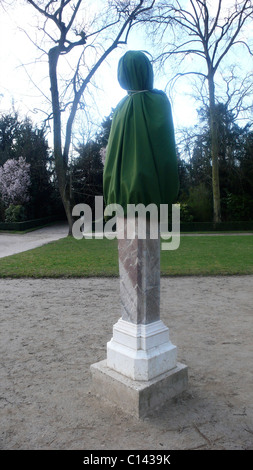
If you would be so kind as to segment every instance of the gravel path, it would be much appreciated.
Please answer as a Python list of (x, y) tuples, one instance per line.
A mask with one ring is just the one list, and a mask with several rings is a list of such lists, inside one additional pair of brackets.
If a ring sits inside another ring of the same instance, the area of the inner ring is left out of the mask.
[(52, 225), (36, 230), (29, 232), (25, 234), (15, 234), (0, 232), (0, 258), (32, 249), (53, 241), (66, 237), (68, 234), (68, 227), (66, 223), (61, 223)]
[(227, 277), (204, 277), (162, 278), (161, 283), (161, 318), (170, 329), (171, 341), (178, 346), (178, 360), (189, 366), (189, 390), (148, 418), (140, 421), (103, 402), (91, 392), (90, 364), (106, 358), (106, 342), (111, 338), (113, 325), (120, 316), (118, 279), (86, 279), (0, 280), (0, 347), (1, 361), (0, 408), (1, 424), (0, 437), (0, 449), (94, 449), (98, 450), (115, 449), (163, 450), (190, 449), (253, 449), (253, 405), (252, 398), (253, 382), (252, 373), (253, 345), (252, 290), (253, 276)]

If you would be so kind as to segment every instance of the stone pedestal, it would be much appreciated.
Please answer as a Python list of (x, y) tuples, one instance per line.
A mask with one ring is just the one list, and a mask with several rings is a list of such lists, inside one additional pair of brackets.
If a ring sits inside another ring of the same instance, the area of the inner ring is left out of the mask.
[(145, 232), (147, 239), (140, 239), (137, 232), (138, 228), (136, 224), (132, 224), (132, 232), (127, 231), (126, 220), (120, 220), (117, 227), (118, 231), (121, 313), (121, 317), (113, 327), (113, 336), (107, 345), (107, 359), (91, 366), (92, 378), (95, 392), (108, 398), (123, 409), (132, 413), (138, 417), (144, 416), (187, 388), (187, 366), (177, 363), (177, 347), (170, 342), (169, 335), (169, 330), (160, 319), (160, 237), (153, 238), (155, 231), (148, 221)]
[(165, 373), (148, 381), (139, 381), (133, 380), (115, 371), (107, 366), (107, 361), (105, 360), (92, 365), (91, 368), (93, 383), (94, 393), (100, 395), (103, 399), (107, 400), (127, 413), (137, 418), (145, 418), (154, 412), (171, 399), (187, 389), (187, 366), (177, 363), (176, 367)]

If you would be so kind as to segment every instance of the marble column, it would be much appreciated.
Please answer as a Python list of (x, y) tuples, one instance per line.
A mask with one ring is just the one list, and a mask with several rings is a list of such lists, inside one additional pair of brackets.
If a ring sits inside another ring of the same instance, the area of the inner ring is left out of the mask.
[(171, 342), (169, 338), (169, 330), (160, 319), (160, 236), (152, 237), (154, 227), (148, 223), (146, 231), (146, 239), (141, 239), (138, 235), (135, 222), (133, 232), (128, 234), (126, 230), (126, 220), (122, 219), (117, 223), (120, 279), (119, 283), (121, 304), (121, 316), (114, 326), (112, 339), (107, 343), (107, 359), (91, 365), (92, 380), (94, 393), (121, 408), (124, 412), (129, 413), (138, 418), (143, 418), (162, 406), (166, 402), (188, 388), (188, 370), (186, 365), (177, 362), (177, 348)]
[(127, 238), (127, 224), (125, 219), (124, 222), (119, 223), (118, 235), (121, 236), (121, 232), (124, 228), (124, 237), (118, 239), (118, 253), (119, 263), (120, 285), (121, 315), (123, 320), (136, 324), (146, 324), (151, 323), (160, 319), (160, 238), (158, 235), (156, 239), (150, 239), (150, 225), (147, 221), (146, 228), (146, 239), (138, 239), (137, 234), (137, 225), (132, 239)]
[(138, 226), (136, 221), (129, 236), (126, 219), (118, 221), (118, 243), (120, 286), (121, 317), (113, 328), (113, 337), (107, 346), (107, 366), (132, 379), (139, 380), (149, 380), (171, 369), (176, 366), (177, 348), (169, 341), (169, 330), (160, 319), (160, 238), (159, 233), (153, 238), (155, 231), (148, 220), (146, 224), (146, 239), (139, 239), (138, 234)]

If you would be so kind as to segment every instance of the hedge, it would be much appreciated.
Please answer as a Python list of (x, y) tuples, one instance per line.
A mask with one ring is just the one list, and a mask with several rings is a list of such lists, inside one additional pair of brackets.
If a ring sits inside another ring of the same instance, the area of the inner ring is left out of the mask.
[(253, 230), (253, 221), (233, 221), (229, 222), (214, 223), (210, 222), (182, 222), (180, 225), (180, 232), (201, 232), (224, 231), (249, 231)]
[(13, 231), (24, 231), (44, 225), (46, 225), (50, 223), (55, 222), (59, 220), (59, 217), (55, 216), (50, 216), (42, 218), (19, 222), (11, 222), (7, 223), (3, 222), (0, 222), (0, 230)]
[[(223, 222), (215, 224), (211, 222), (182, 222), (180, 225), (180, 232), (202, 232), (225, 231), (253, 231), (253, 221), (236, 221), (234, 222)], [(37, 219), (20, 222), (4, 223), (0, 222), (0, 230), (13, 231), (25, 231), (39, 226), (46, 225), (50, 223), (59, 221), (59, 217), (55, 216), (48, 216), (48, 217)]]

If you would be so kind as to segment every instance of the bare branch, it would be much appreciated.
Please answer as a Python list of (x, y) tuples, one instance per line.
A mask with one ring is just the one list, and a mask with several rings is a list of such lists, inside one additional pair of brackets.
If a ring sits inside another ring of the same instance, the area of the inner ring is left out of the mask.
[(231, 48), (235, 43), (235, 40), (241, 31), (244, 24), (248, 17), (252, 16), (253, 13), (252, 6), (249, 13), (245, 14), (247, 7), (248, 0), (245, 0), (243, 7), (241, 10), (233, 12), (227, 19), (223, 26), (220, 27), (221, 31), (220, 35), (218, 39), (216, 39), (215, 46), (212, 56), (212, 60), (213, 64), (220, 43), (223, 39), (224, 41), (226, 36), (232, 28), (233, 24), (237, 21), (237, 25), (234, 34), (230, 37), (224, 50), (219, 57), (214, 66), (214, 70), (218, 70), (217, 69), (223, 59)]
[(25, 65), (26, 64), (20, 64), (19, 68), (20, 67), (22, 67), (27, 75), (30, 81), (33, 85), (40, 93), (48, 102), (52, 102), (51, 101), (49, 98), (37, 84), (32, 78), (27, 69)]
[(20, 27), (18, 29), (24, 33), (30, 41), (36, 48), (42, 52), (47, 55), (47, 54), (46, 50), (43, 49), (36, 43), (35, 42), (28, 34), (26, 30)]
[(233, 44), (233, 46), (237, 44), (241, 44), (245, 46), (247, 49), (249, 54), (253, 56), (253, 52), (250, 48), (248, 44), (244, 41), (242, 40), (237, 40), (239, 41), (235, 41)]
[(208, 40), (211, 37), (215, 30), (217, 26), (218, 22), (221, 9), (222, 1), (223, 0), (219, 0), (219, 2), (216, 15), (215, 20), (214, 19), (213, 25), (208, 34)]
[[(78, 11), (81, 4), (82, 0), (78, 0), (78, 1), (74, 9), (72, 16), (66, 29), (66, 34), (69, 31), (72, 26), (75, 19)], [(67, 1), (66, 3), (68, 3)]]
[(54, 15), (49, 14), (47, 11), (47, 10), (49, 6), (52, 2), (51, 0), (47, 6), (46, 6), (44, 10), (32, 0), (27, 0), (27, 2), (31, 4), (38, 12), (50, 19), (54, 20)]
[(173, 82), (175, 83), (179, 78), (189, 75), (196, 75), (202, 77), (204, 77), (206, 80), (207, 76), (206, 75), (200, 72), (196, 72), (192, 71), (192, 72), (177, 73), (173, 78)]
[(240, 32), (244, 23), (249, 16), (252, 16), (252, 11), (242, 19), (242, 14), (241, 13), (236, 30), (232, 37), (228, 43), (224, 51), (219, 57), (214, 67), (214, 70), (218, 70), (217, 69), (223, 59), (227, 54), (228, 52), (235, 43), (235, 40)]

